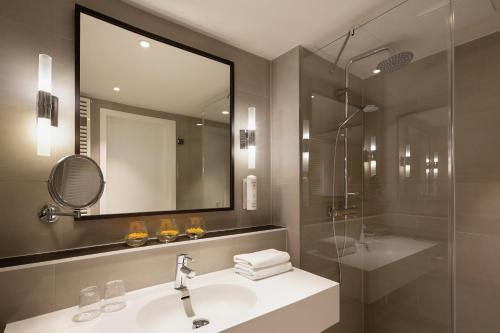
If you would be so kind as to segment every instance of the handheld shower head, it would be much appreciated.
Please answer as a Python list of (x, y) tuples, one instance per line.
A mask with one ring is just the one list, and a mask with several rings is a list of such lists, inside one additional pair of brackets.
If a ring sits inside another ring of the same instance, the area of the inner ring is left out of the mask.
[(379, 107), (376, 105), (368, 104), (370, 105), (365, 105), (364, 107), (360, 108), (355, 111), (349, 116), (339, 125), (338, 130), (339, 130), (345, 127), (350, 121), (354, 116), (361, 112), (366, 113), (374, 112), (379, 110)]
[(361, 111), (365, 112), (366, 113), (377, 111), (379, 110), (379, 107), (377, 105), (371, 104), (369, 104), (362, 107)]

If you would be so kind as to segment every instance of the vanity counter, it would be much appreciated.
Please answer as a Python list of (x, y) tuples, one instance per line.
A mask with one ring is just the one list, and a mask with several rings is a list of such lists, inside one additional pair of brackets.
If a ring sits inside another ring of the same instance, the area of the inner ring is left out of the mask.
[(199, 276), (189, 281), (192, 304), (196, 316), (188, 319), (184, 312), (179, 291), (175, 290), (172, 282), (134, 291), (127, 294), (127, 307), (119, 312), (102, 314), (95, 320), (85, 323), (74, 323), (71, 319), (78, 311), (77, 306), (8, 324), (5, 333), (42, 333), (49, 332), (57, 333), (140, 332), (192, 332), (192, 320), (198, 318), (207, 318), (211, 323), (196, 330), (203, 333), (212, 332), (226, 332), (239, 333), (285, 331), (289, 333), (320, 332), (339, 321), (339, 284), (329, 280), (296, 268), (289, 272), (258, 281), (252, 281), (236, 274), (232, 268)]

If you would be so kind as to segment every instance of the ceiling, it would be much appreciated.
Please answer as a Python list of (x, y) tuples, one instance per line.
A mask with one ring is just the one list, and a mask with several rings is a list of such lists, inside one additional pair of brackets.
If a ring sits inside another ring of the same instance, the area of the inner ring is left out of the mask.
[[(347, 46), (341, 54), (338, 65), (343, 68), (351, 57), (381, 46), (389, 46), (396, 52), (410, 50), (414, 55), (414, 61), (418, 60), (448, 49), (450, 45), (449, 16), (450, 11), (448, 0), (410, 0), (387, 13), (382, 17), (374, 20), (356, 30), (354, 35), (349, 40)], [(500, 30), (500, 12), (496, 10), (495, 2), (490, 0), (455, 0), (455, 44), (459, 45)], [(383, 52), (355, 63), (351, 68), (352, 73), (363, 79), (373, 75), (372, 71), (379, 62), (387, 58), (390, 54)], [(342, 47), (344, 37), (343, 37), (315, 52), (327, 60), (334, 62)]]
[(374, 11), (380, 11), (402, 0), (251, 0), (121, 0), (130, 4), (207, 35), (270, 60), (299, 45), (314, 49), (332, 40), (333, 36), (337, 36), (354, 24), (373, 14)]
[[(376, 19), (356, 30), (355, 36), (351, 38), (338, 64), (343, 66), (349, 58), (372, 48), (382, 45), (389, 45), (397, 51), (410, 49), (415, 55), (415, 60), (443, 51), (449, 47), (449, 32), (448, 25), (449, 11), (448, 0), (351, 0), (347, 1), (335, 0), (188, 0), (122, 0), (130, 4), (255, 54), (271, 60), (298, 45), (304, 46), (330, 61), (334, 61), (339, 53), (343, 40), (342, 35), (351, 27), (360, 24), (385, 12), (381, 18)], [(500, 30), (499, 0), (455, 0), (456, 42), (460, 44)], [(388, 55), (380, 54), (354, 66), (353, 73), (363, 79), (371, 75), (371, 70)]]
[[(210, 59), (142, 36), (82, 13), (81, 22), (80, 63), (80, 93), (85, 96), (143, 108), (225, 123), (229, 123), (229, 115), (221, 112), (229, 110), (229, 102), (230, 70), (228, 65)], [(142, 40), (150, 43), (150, 47), (144, 48), (139, 45)], [(115, 91), (115, 86), (121, 90)]]

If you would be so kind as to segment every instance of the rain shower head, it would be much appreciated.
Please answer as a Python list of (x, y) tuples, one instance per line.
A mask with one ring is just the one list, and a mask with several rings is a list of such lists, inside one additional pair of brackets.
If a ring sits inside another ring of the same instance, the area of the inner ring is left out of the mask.
[(402, 51), (404, 52), (397, 53), (380, 62), (376, 68), (379, 73), (387, 73), (396, 71), (411, 63), (413, 59), (414, 55), (411, 51)]

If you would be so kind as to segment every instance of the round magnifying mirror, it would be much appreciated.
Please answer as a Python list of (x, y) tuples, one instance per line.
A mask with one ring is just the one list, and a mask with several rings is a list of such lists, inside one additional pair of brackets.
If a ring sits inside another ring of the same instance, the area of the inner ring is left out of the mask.
[(42, 208), (39, 214), (40, 219), (45, 222), (55, 222), (58, 215), (70, 215), (79, 217), (79, 210), (87, 208), (95, 204), (101, 198), (105, 184), (102, 172), (100, 168), (95, 161), (86, 156), (80, 155), (72, 155), (64, 158), (57, 162), (51, 172), (48, 182), (48, 187), (49, 193), (55, 202), (63, 207), (75, 210), (73, 214), (58, 213), (56, 207), (52, 205), (48, 205)]
[(87, 208), (95, 204), (100, 198), (104, 189), (104, 181), (102, 172), (97, 163), (87, 156), (79, 155), (71, 155), (60, 160), (54, 167), (51, 172), (48, 183), (49, 192), (54, 200), (59, 204), (64, 207), (75, 209), (82, 209)]

